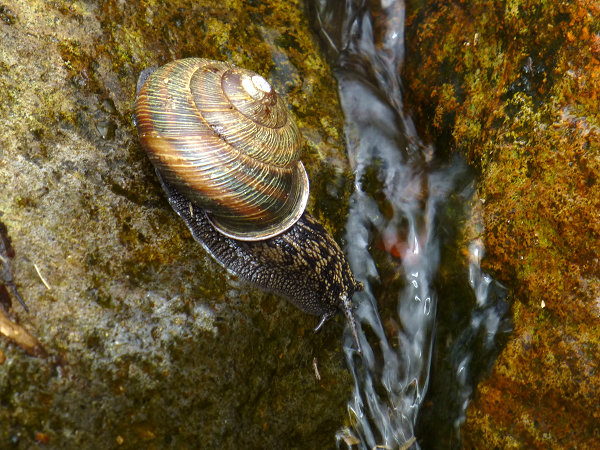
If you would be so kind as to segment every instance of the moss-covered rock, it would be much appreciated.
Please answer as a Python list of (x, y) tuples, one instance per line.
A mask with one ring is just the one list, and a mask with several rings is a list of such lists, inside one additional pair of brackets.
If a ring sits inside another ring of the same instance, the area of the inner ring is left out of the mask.
[[(343, 419), (351, 380), (343, 362), (340, 337), (343, 321), (334, 322), (316, 336), (311, 332), (317, 320), (300, 312), (289, 303), (230, 280), (193, 239), (168, 204), (137, 139), (131, 116), (137, 75), (143, 68), (183, 57), (196, 56), (226, 60), (264, 74), (287, 99), (306, 138), (305, 157), (312, 183), (311, 210), (335, 232), (343, 221), (339, 198), (347, 198), (349, 179), (343, 151), (342, 119), (331, 74), (320, 56), (299, 2), (202, 1), (142, 2), (10, 1), (0, 4), (0, 221), (6, 225), (16, 255), (11, 261), (15, 283), (32, 312), (27, 314), (15, 302), (11, 317), (38, 338), (51, 357), (47, 359), (33, 358), (0, 336), (0, 351), (6, 359), (0, 366), (0, 447), (32, 448), (36, 441), (57, 448), (165, 448), (284, 448), (333, 446), (333, 436)], [(322, 380), (315, 380), (313, 360), (318, 366)]]
[(600, 105), (598, 101), (600, 80), (600, 10), (597, 2), (581, 1), (562, 3), (545, 1), (475, 2), (466, 0), (455, 2), (411, 2), (408, 14), (407, 59), (404, 76), (407, 83), (407, 103), (419, 122), (422, 134), (437, 143), (438, 148), (462, 153), (480, 172), (479, 196), (483, 204), (485, 227), (483, 237), (487, 251), (484, 267), (513, 289), (516, 301), (513, 308), (515, 331), (487, 381), (481, 384), (463, 428), (465, 445), (474, 448), (547, 448), (596, 448), (600, 443), (600, 377), (596, 376), (600, 352), (600, 324), (598, 304), (600, 293)]

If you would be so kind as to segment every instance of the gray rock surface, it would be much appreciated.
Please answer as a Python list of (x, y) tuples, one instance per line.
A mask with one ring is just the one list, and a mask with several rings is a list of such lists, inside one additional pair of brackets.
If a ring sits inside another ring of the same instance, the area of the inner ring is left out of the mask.
[[(307, 140), (307, 161), (312, 183), (311, 210), (332, 229), (339, 228), (341, 212), (325, 209), (347, 195), (347, 176), (342, 143), (341, 120), (332, 79), (316, 48), (299, 4), (246, 6), (232, 15), (228, 5), (179, 1), (169, 3), (8, 1), (0, 6), (0, 221), (6, 225), (16, 256), (10, 261), (15, 283), (31, 312), (26, 313), (14, 298), (9, 318), (37, 337), (50, 356), (35, 358), (0, 335), (0, 351), (7, 358), (0, 366), (0, 447), (31, 448), (37, 443), (56, 448), (250, 448), (324, 448), (333, 446), (333, 434), (343, 424), (350, 379), (341, 354), (343, 319), (331, 323), (317, 336), (311, 332), (317, 321), (282, 300), (233, 281), (201, 248), (169, 206), (150, 165), (138, 143), (132, 121), (132, 106), (137, 75), (144, 67), (191, 55), (225, 59), (265, 74), (287, 96)], [(322, 380), (316, 380), (312, 365), (316, 357)]]

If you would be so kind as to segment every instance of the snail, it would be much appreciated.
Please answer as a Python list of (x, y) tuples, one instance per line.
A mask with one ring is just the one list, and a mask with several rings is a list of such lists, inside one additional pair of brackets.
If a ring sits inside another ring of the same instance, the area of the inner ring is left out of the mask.
[(232, 274), (265, 290), (285, 297), (306, 313), (321, 316), (315, 332), (340, 311), (344, 312), (359, 352), (360, 346), (351, 300), (354, 292), (362, 289), (362, 284), (356, 281), (342, 251), (330, 234), (305, 210), (309, 193), (309, 180), (301, 160), (301, 135), (283, 100), (262, 76), (228, 63), (198, 58), (188, 58), (143, 71), (138, 80), (135, 119), (141, 144), (148, 154), (171, 206), (185, 222), (195, 238), (213, 258)]

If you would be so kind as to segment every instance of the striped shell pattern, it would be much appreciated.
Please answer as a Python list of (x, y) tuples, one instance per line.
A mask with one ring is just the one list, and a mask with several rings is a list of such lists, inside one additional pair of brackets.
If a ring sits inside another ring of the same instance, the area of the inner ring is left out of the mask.
[(300, 134), (283, 100), (261, 76), (228, 63), (196, 58), (190, 58), (172, 62), (154, 71), (145, 81), (139, 92), (135, 109), (136, 121), (141, 142), (153, 164), (167, 183), (176, 188), (194, 204), (204, 209), (215, 227), (225, 235), (240, 240), (259, 240), (272, 237), (291, 227), (302, 215), (308, 198), (309, 184), (305, 169), (299, 160), (301, 149)]

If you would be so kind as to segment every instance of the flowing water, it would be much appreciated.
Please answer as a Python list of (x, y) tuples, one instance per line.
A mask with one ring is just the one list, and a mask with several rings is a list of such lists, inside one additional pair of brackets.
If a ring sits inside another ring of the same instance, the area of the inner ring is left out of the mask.
[(500, 339), (509, 331), (504, 289), (480, 269), (479, 263), (484, 251), (480, 239), (465, 243), (463, 229), (477, 211), (473, 173), (459, 158), (448, 156), (448, 149), (439, 150), (420, 141), (412, 121), (403, 111), (400, 71), (404, 57), (404, 2), (390, 0), (363, 1), (315, 0), (311, 6), (313, 19), (336, 73), (345, 120), (345, 131), (349, 157), (355, 176), (354, 192), (350, 202), (346, 250), (355, 276), (365, 284), (365, 291), (354, 296), (363, 350), (362, 356), (354, 352), (350, 333), (346, 337), (346, 357), (355, 382), (353, 397), (348, 402), (349, 426), (341, 427), (337, 435), (338, 446), (353, 448), (460, 448), (459, 428), (476, 383), (489, 369), (498, 351)]

